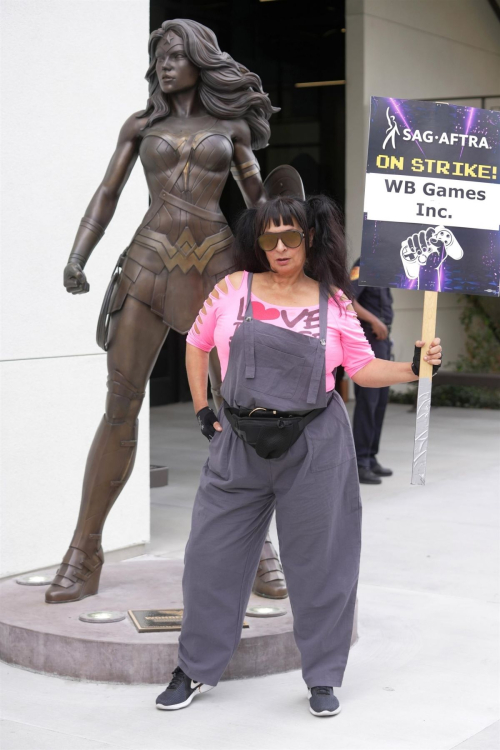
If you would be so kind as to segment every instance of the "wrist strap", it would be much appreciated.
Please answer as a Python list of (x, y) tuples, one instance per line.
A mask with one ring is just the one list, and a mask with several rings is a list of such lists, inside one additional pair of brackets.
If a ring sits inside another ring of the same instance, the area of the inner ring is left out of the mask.
[[(414, 375), (418, 377), (419, 377), (419, 369), (418, 372), (413, 362), (411, 364), (411, 369)], [(431, 377), (435, 377), (436, 376), (440, 366), (432, 365), (433, 372)]]
[(80, 226), (87, 229), (91, 231), (97, 235), (99, 240), (101, 239), (105, 232), (105, 229), (97, 222), (93, 219), (89, 217), (84, 216), (80, 222)]
[[(84, 216), (81, 221), (79, 227), (93, 233), (97, 238), (98, 243), (103, 236), (106, 230), (100, 224), (90, 217)], [(96, 243), (93, 239), (87, 255), (72, 251), (68, 259), (68, 263), (78, 263), (83, 269)]]
[(76, 253), (71, 253), (68, 259), (68, 264), (70, 263), (74, 263), (80, 265), (82, 269), (82, 271), (85, 266), (85, 264), (87, 259), (83, 256)]

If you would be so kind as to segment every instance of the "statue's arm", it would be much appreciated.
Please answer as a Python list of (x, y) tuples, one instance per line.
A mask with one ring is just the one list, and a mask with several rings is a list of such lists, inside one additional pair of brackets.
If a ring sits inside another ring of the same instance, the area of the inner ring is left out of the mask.
[(231, 171), (236, 181), (241, 192), (247, 207), (255, 207), (266, 201), (266, 195), (260, 173), (260, 167), (254, 154), (251, 147), (251, 135), (249, 125), (243, 120), (238, 120), (233, 123), (234, 130), (233, 135), (234, 153)]
[(93, 250), (102, 237), (115, 212), (120, 195), (128, 179), (137, 159), (141, 137), (141, 129), (146, 122), (146, 118), (138, 118), (135, 114), (127, 119), (120, 132), (117, 145), (102, 181), (90, 202), (77, 232), (64, 274), (64, 283), (68, 291), (75, 293), (80, 293), (89, 289), (82, 271)]

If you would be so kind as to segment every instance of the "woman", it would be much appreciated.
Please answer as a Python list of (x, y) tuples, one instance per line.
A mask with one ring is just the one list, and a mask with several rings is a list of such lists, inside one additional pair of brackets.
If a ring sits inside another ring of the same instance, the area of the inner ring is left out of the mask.
[[(170, 328), (184, 334), (189, 330), (207, 293), (233, 268), (232, 234), (219, 207), (219, 198), (231, 170), (248, 205), (256, 206), (266, 199), (253, 149), (265, 148), (270, 137), (269, 118), (276, 111), (263, 91), (259, 77), (221, 51), (214, 33), (195, 21), (179, 19), (166, 22), (151, 35), (149, 44), (150, 64), (147, 74), (150, 95), (146, 110), (131, 115), (122, 127), (116, 149), (103, 180), (88, 207), (77, 234), (64, 274), (65, 289), (75, 295), (89, 290), (83, 268), (112, 218), (118, 199), (139, 156), (144, 168), (151, 199), (150, 207), (119, 264), (123, 264), (120, 280), (110, 301), (109, 340), (107, 344), (108, 386), (106, 409), (89, 452), (85, 472), (79, 518), (70, 546), (46, 595), (47, 604), (75, 601), (97, 593), (103, 562), (101, 539), (105, 519), (131, 474), (137, 449), (138, 418), (150, 374)], [(258, 578), (256, 592), (279, 599), (286, 595), (282, 572)], [(213, 397), (219, 404), (220, 366), (215, 349), (210, 359), (210, 375)], [(281, 567), (271, 546), (266, 544), (264, 568)]]
[[(195, 695), (216, 686), (238, 644), (262, 541), (275, 507), (281, 555), (293, 611), (295, 640), (301, 653), (303, 677), (309, 689), (311, 713), (327, 717), (341, 711), (333, 687), (341, 685), (349, 651), (358, 578), (361, 535), (361, 508), (355, 450), (346, 408), (334, 388), (334, 368), (342, 364), (354, 382), (366, 387), (380, 387), (417, 380), (421, 342), (416, 342), (414, 363), (376, 360), (350, 303), (345, 246), (335, 205), (323, 195), (304, 202), (278, 198), (246, 213), (235, 235), (243, 270), (229, 275), (216, 286), (188, 335), (187, 365), (194, 406), (204, 434), (212, 440), (193, 509), (192, 529), (186, 550), (183, 584), (184, 616), (179, 645), (179, 665), (169, 686), (157, 699), (157, 708), (171, 710), (189, 705)], [(216, 345), (222, 366), (224, 407), (216, 417), (207, 406), (206, 393), (209, 351)], [(437, 368), (441, 361), (440, 339), (433, 339), (424, 358)], [(212, 550), (220, 548), (231, 562), (231, 574), (220, 587), (221, 560)], [(255, 418), (260, 428), (251, 428)]]

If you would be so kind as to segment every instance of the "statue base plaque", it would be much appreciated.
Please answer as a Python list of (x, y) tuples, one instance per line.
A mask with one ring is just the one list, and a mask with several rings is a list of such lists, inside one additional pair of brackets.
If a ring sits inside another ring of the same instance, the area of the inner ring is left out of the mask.
[[(128, 613), (139, 633), (151, 632), (174, 631), (180, 631), (182, 624), (183, 609), (159, 609), (157, 610), (129, 610)], [(243, 628), (249, 628), (248, 624), (244, 621)]]

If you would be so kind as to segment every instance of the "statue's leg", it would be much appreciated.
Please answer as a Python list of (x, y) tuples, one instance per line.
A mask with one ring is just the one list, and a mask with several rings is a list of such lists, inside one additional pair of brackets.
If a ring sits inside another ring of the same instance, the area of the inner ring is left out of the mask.
[[(262, 551), (258, 569), (254, 582), (252, 592), (266, 598), (277, 599), (287, 598), (288, 594), (286, 583), (281, 563), (277, 552), (273, 545), (268, 532)], [(210, 385), (215, 408), (217, 413), (223, 401), (220, 391), (222, 381), (220, 364), (216, 347), (210, 351), (209, 365)]]
[(137, 449), (138, 417), (148, 380), (169, 329), (146, 305), (129, 296), (121, 309), (111, 316), (107, 362), (108, 368), (106, 410), (99, 425), (89, 452), (85, 470), (80, 511), (72, 541), (55, 578), (46, 593), (46, 602), (53, 603), (76, 601), (97, 593), (102, 565), (104, 561), (101, 545), (102, 530), (108, 514), (132, 472)]

